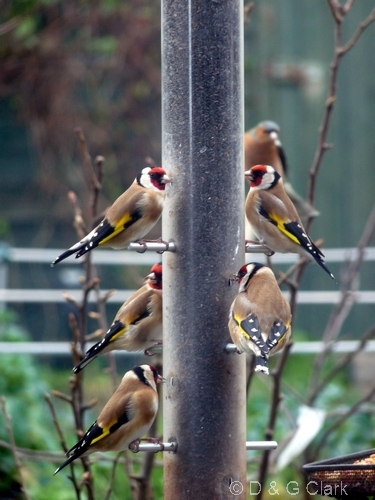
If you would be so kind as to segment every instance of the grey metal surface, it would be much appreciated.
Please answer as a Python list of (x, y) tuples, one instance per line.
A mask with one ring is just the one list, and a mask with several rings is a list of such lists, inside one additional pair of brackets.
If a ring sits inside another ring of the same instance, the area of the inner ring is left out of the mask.
[[(227, 325), (229, 308), (236, 292), (235, 287), (229, 287), (228, 279), (245, 262), (243, 225), (244, 217), (242, 60), (242, 2), (237, 0), (201, 1), (164, 0), (162, 6), (163, 70), (163, 165), (174, 179), (167, 194), (163, 215), (163, 239), (176, 242), (176, 252), (163, 254), (164, 340), (163, 350), (164, 402), (164, 441), (177, 441), (177, 452), (164, 454), (164, 500), (208, 500), (233, 499), (231, 484), (246, 481), (246, 445), (245, 357), (230, 355), (224, 350), (229, 338)], [(245, 499), (244, 490), (236, 498)]]

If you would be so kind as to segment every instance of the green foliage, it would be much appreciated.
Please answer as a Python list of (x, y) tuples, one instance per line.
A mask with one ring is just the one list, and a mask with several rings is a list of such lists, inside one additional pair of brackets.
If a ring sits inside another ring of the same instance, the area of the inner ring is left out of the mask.
[[(326, 410), (326, 419), (322, 429), (314, 439), (311, 445), (311, 452), (319, 451), (316, 460), (321, 460), (343, 455), (375, 447), (375, 441), (373, 435), (373, 419), (372, 410), (366, 412), (366, 406), (344, 421), (341, 416), (361, 398), (358, 388), (351, 380), (349, 371), (344, 369), (339, 372), (323, 389), (316, 400), (314, 407)], [(274, 439), (280, 444), (290, 435), (294, 429), (300, 406), (305, 403), (311, 376), (311, 370), (314, 359), (314, 355), (290, 355), (287, 361), (282, 380), (282, 399), (280, 403)], [(273, 387), (272, 378), (259, 375), (255, 375), (252, 382), (247, 409), (247, 440), (254, 440), (263, 439), (267, 426)], [(306, 463), (304, 452), (300, 456), (295, 458), (291, 464), (278, 473), (271, 470), (268, 482), (275, 481), (280, 490), (280, 495), (283, 496), (283, 490), (289, 481), (297, 481), (302, 492), (305, 478), (300, 467)], [(247, 453), (250, 460), (248, 471), (252, 480), (257, 480), (261, 452), (253, 451)], [(332, 368), (338, 361), (338, 354), (333, 354), (324, 368), (325, 372)], [(337, 427), (321, 446), (321, 441), (326, 430), (337, 422)], [(277, 361), (277, 356), (270, 360), (271, 368)], [(298, 332), (297, 337), (304, 339), (304, 332)], [(266, 494), (265, 499), (274, 498)], [(302, 495), (293, 497), (299, 499)], [(324, 498), (317, 495), (317, 499)]]
[[(1, 354), (0, 371), (0, 395), (6, 397), (7, 412), (11, 417), (17, 447), (43, 451), (57, 451), (62, 449), (43, 395), (51, 388), (66, 392), (69, 384), (70, 370), (58, 371), (47, 368), (32, 355)], [(22, 459), (24, 480), (30, 497), (40, 500), (70, 500), (74, 495), (68, 469), (53, 477), (53, 472), (58, 464), (47, 461), (28, 459)], [(91, 368), (92, 376), (86, 378), (85, 385), (86, 398), (99, 397), (99, 403), (86, 414), (86, 426), (90, 425), (103, 405), (108, 399), (108, 395), (112, 390), (110, 377), (104, 376), (99, 362)], [(11, 490), (20, 491), (16, 480), (17, 474), (13, 456), (10, 451), (0, 447), (0, 498), (18, 498)], [(98, 454), (92, 458), (95, 494), (97, 498), (105, 498), (113, 466), (109, 460), (101, 460), (102, 456)], [(0, 342), (21, 342), (28, 341), (28, 334), (20, 328), (16, 321), (15, 316), (8, 311), (0, 312)], [(55, 398), (53, 402), (68, 445), (73, 445), (77, 440), (70, 406)], [(111, 498), (121, 498), (125, 500), (131, 500), (130, 487), (124, 465), (120, 463), (117, 467)], [(155, 493), (155, 499), (163, 499), (163, 474), (159, 466), (152, 471), (152, 482)], [(0, 439), (8, 443), (4, 416), (0, 413)], [(83, 472), (79, 459), (75, 465), (77, 477)], [(106, 459), (115, 457), (116, 453), (106, 453)], [(63, 452), (58, 463), (63, 461)], [(128, 362), (133, 366), (132, 360)]]
[[(43, 395), (47, 388), (45, 382), (41, 380), (39, 371), (36, 366), (32, 357), (28, 355), (6, 354), (1, 354), (0, 369), (0, 395), (5, 397), (7, 410), (12, 419), (12, 426), (17, 446), (35, 449), (56, 449), (57, 445), (56, 440), (44, 431), (50, 424), (45, 408)], [(20, 342), (28, 340), (27, 334), (17, 325), (14, 315), (7, 311), (2, 311), (0, 315), (0, 341), (9, 342)], [(11, 452), (0, 447), (0, 494), (4, 494), (14, 481), (15, 471), (15, 465)], [(8, 437), (6, 432), (4, 415), (0, 414), (0, 439), (8, 442)]]
[(118, 43), (115, 37), (108, 35), (109, 36), (104, 36), (90, 39), (86, 46), (87, 50), (97, 54), (100, 54), (109, 56), (115, 53), (118, 47)]

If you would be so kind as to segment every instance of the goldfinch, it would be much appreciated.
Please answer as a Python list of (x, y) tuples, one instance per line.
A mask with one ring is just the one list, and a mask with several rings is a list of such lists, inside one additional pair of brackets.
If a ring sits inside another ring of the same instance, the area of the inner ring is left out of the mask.
[(291, 312), (289, 303), (282, 294), (273, 273), (270, 268), (258, 263), (250, 263), (242, 266), (235, 278), (239, 283), (239, 291), (230, 308), (228, 328), (233, 342), (236, 346), (239, 353), (246, 352), (255, 354), (256, 360), (255, 371), (263, 372), (268, 375), (268, 357), (282, 349), (289, 339), (291, 334)]
[(285, 153), (279, 138), (280, 129), (277, 123), (267, 120), (259, 123), (254, 127), (244, 134), (245, 170), (249, 170), (253, 166), (259, 164), (271, 165), (279, 174), (283, 178), (285, 191), (291, 199), (295, 206), (299, 214), (302, 218), (313, 217), (320, 215), (318, 211), (298, 194), (287, 180), (287, 161)]
[(159, 167), (145, 167), (132, 184), (112, 205), (107, 211), (103, 221), (80, 241), (64, 252), (52, 262), (51, 267), (73, 254), (78, 258), (98, 246), (116, 248), (114, 249), (125, 248), (129, 243), (142, 239), (153, 227), (161, 217), (165, 195), (165, 186), (172, 181), (163, 168)]
[(144, 279), (148, 282), (126, 300), (117, 313), (113, 322), (103, 339), (89, 349), (81, 362), (73, 368), (73, 372), (77, 373), (98, 356), (105, 353), (115, 350), (119, 350), (136, 351), (149, 348), (156, 344), (161, 342), (162, 332), (162, 264), (161, 262), (152, 266), (150, 274)]
[(144, 364), (126, 372), (119, 386), (107, 403), (96, 420), (80, 440), (66, 453), (70, 456), (61, 466), (57, 468), (54, 475), (76, 459), (98, 451), (102, 452), (109, 451), (121, 451), (126, 449), (132, 442), (141, 438), (150, 428), (155, 418), (158, 408), (158, 399), (156, 384), (163, 380), (154, 367)]
[(324, 255), (321, 251), (313, 242), (303, 227), (301, 221), (293, 204), (284, 189), (282, 179), (272, 166), (264, 165), (257, 165), (245, 172), (245, 177), (250, 181), (250, 189), (246, 199), (245, 210), (246, 216), (258, 238), (274, 252), (289, 253), (297, 253), (317, 262), (330, 276), (334, 280), (336, 279), (324, 263)]

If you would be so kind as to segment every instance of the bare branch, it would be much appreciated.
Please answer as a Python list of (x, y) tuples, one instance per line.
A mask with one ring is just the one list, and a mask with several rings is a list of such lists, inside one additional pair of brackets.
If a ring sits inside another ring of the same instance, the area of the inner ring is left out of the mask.
[(100, 190), (101, 186), (95, 173), (92, 162), (91, 156), (89, 153), (85, 137), (81, 128), (77, 127), (75, 130), (75, 132), (79, 142), (79, 145), (83, 161), (83, 164), (90, 187), (94, 190)]
[(365, 30), (371, 23), (375, 21), (375, 7), (368, 16), (363, 22), (362, 21), (353, 35), (347, 43), (339, 48), (338, 50), (340, 57), (347, 53), (348, 51), (352, 49)]
[(74, 219), (74, 227), (76, 230), (79, 239), (82, 239), (88, 232), (87, 228), (84, 221), (82, 213), (82, 210), (79, 204), (76, 194), (72, 191), (68, 192), (68, 197), (73, 206), (75, 216)]
[(327, 0), (327, 2), (331, 11), (331, 13), (336, 23), (341, 23), (343, 19), (342, 20), (342, 16), (340, 13), (340, 5), (338, 1), (336, 0)]
[[(276, 368), (271, 374), (273, 381), (273, 388), (271, 404), (267, 427), (265, 431), (265, 440), (272, 440), (274, 434), (280, 402), (282, 401), (281, 388), (281, 380), (286, 361), (289, 355), (292, 343), (288, 343), (280, 354)], [(263, 453), (260, 465), (258, 478), (259, 484), (265, 484), (269, 463), (270, 451), (268, 450), (263, 452)], [(257, 496), (258, 500), (261, 500), (263, 495), (263, 487)]]
[(327, 355), (331, 351), (332, 345), (332, 341), (337, 338), (343, 323), (350, 311), (355, 300), (353, 293), (356, 286), (356, 278), (364, 257), (366, 247), (369, 243), (375, 231), (375, 203), (366, 222), (366, 223), (360, 239), (357, 245), (357, 255), (355, 259), (349, 263), (342, 279), (342, 285), (343, 289), (340, 301), (334, 308), (332, 312), (323, 335), (325, 346), (321, 353), (315, 357), (312, 373), (310, 393), (308, 399), (310, 403), (316, 398), (317, 394), (316, 390), (319, 383), (319, 376), (321, 372), (322, 366)]
[(103, 156), (97, 156), (95, 159), (96, 174), (101, 189), (101, 184), (103, 177), (103, 166), (105, 159)]
[(6, 429), (8, 436), (11, 448), (12, 453), (15, 461), (19, 477), (22, 492), (24, 496), (25, 500), (31, 500), (28, 494), (24, 480), (23, 476), (22, 465), (18, 455), (14, 436), (12, 426), (11, 417), (8, 413), (6, 407), (6, 400), (4, 396), (0, 397), (0, 402), (1, 410), (5, 418)]
[(83, 410), (81, 411), (85, 411), (94, 407), (98, 402), (98, 398), (93, 398), (91, 401), (83, 405), (81, 409)]
[(318, 444), (315, 450), (315, 458), (321, 449), (327, 441), (328, 437), (336, 430), (351, 416), (356, 413), (359, 409), (364, 403), (370, 401), (374, 397), (375, 393), (375, 385), (373, 385), (369, 391), (356, 403), (352, 406), (348, 408), (346, 412), (342, 415), (329, 427), (326, 430), (321, 436)]
[(322, 380), (318, 383), (309, 396), (308, 401), (308, 405), (312, 405), (316, 398), (320, 392), (340, 371), (351, 363), (355, 357), (365, 349), (368, 342), (370, 340), (375, 336), (375, 326), (374, 326), (368, 330), (362, 338), (358, 347), (355, 351), (350, 352), (345, 356), (343, 357), (341, 361), (336, 364)]
[[(65, 438), (57, 417), (53, 403), (49, 394), (46, 392), (44, 396), (49, 408), (52, 416), (53, 422), (57, 431), (60, 441), (61, 446), (65, 453), (66, 454), (68, 452), (69, 448), (65, 442)], [(75, 476), (74, 468), (71, 463), (70, 467), (71, 471), (71, 476), (70, 478), (73, 484), (76, 494), (77, 500), (81, 499), (80, 498), (80, 489)]]
[(346, 15), (351, 9), (354, 3), (354, 0), (347, 0), (347, 2), (343, 5), (341, 7), (343, 14)]
[(255, 5), (255, 3), (253, 2), (249, 2), (244, 5), (244, 24), (248, 24), (250, 21), (250, 14), (253, 9)]
[(113, 486), (115, 477), (115, 473), (116, 467), (118, 463), (122, 452), (119, 452), (113, 462), (113, 466), (111, 472), (108, 483), (108, 487), (105, 495), (104, 500), (109, 500), (113, 489)]
[(246, 387), (246, 391), (247, 397), (249, 394), (252, 381), (255, 374), (255, 371), (254, 371), (256, 363), (255, 356), (251, 356), (247, 361), (247, 376)]
[(81, 304), (72, 296), (68, 293), (67, 292), (63, 292), (62, 295), (65, 300), (73, 305), (78, 309), (81, 307)]
[(55, 390), (52, 390), (51, 393), (54, 396), (70, 404), (72, 404), (72, 398), (69, 396), (65, 395), (65, 394)]
[(60, 425), (58, 421), (54, 406), (53, 405), (50, 395), (46, 392), (44, 395), (46, 401), (48, 405), (52, 416), (53, 422), (57, 431), (60, 441), (61, 447), (66, 454), (69, 448), (66, 444), (64, 436)]

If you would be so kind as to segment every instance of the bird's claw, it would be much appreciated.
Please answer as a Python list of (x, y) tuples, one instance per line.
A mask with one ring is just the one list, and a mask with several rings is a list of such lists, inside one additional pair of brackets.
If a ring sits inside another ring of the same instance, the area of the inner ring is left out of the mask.
[(137, 439), (133, 441), (128, 445), (128, 449), (134, 453), (138, 453), (140, 451), (139, 446), (141, 442), (145, 442), (154, 444), (158, 444), (161, 448), (159, 451), (163, 451), (164, 449), (164, 445), (162, 441), (158, 438), (148, 437), (145, 438)]
[(147, 248), (147, 245), (145, 241), (141, 240), (137, 241), (137, 242), (140, 246), (141, 244), (141, 248), (137, 250), (138, 253), (142, 253), (142, 254), (146, 252)]
[(160, 243), (162, 243), (167, 247), (163, 250), (160, 250), (155, 253), (161, 254), (165, 253), (164, 252), (169, 250), (169, 244), (168, 242), (164, 240), (160, 237), (157, 241)]
[(138, 453), (139, 451), (139, 445), (141, 441), (140, 439), (136, 439), (129, 444), (128, 449), (134, 453)]
[(245, 245), (261, 245), (262, 243), (261, 241), (257, 240), (249, 240), (245, 239)]
[(231, 275), (228, 280), (228, 284), (230, 287), (233, 283), (234, 282), (238, 282), (239, 280), (238, 274), (236, 273), (232, 275)]
[(155, 354), (156, 356), (156, 352), (152, 352), (153, 347), (149, 348), (148, 348), (144, 350), (144, 355), (150, 357), (154, 356)]
[(144, 350), (144, 355), (149, 356), (153, 356), (158, 353), (157, 352), (153, 352), (154, 348), (163, 345), (163, 341), (161, 340), (155, 340), (155, 344), (148, 348)]

